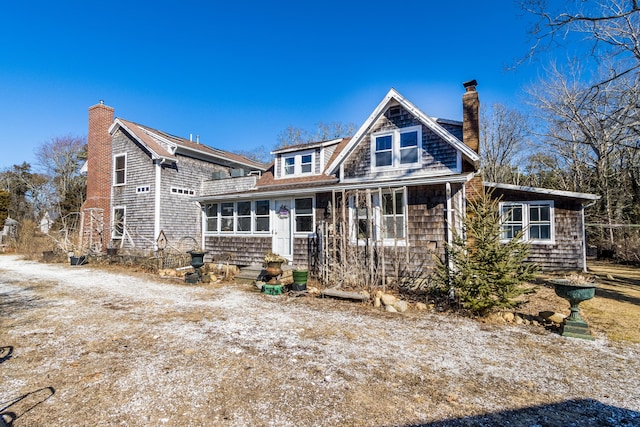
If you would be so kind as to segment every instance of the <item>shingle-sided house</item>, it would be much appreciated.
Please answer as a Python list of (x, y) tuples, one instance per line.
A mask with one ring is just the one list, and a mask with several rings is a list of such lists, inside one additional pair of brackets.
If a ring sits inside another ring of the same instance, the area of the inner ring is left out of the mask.
[(157, 241), (162, 232), (169, 245), (179, 246), (181, 241), (198, 243), (202, 240), (201, 207), (193, 198), (201, 195), (201, 183), (214, 177), (243, 176), (251, 173), (258, 174), (265, 170), (265, 166), (239, 155), (215, 149), (201, 143), (181, 138), (120, 118), (114, 118), (114, 109), (100, 103), (89, 108), (89, 122), (87, 176), (87, 198), (82, 208), (82, 237), (85, 245), (98, 252), (105, 251), (109, 246), (150, 253), (157, 249)]
[(262, 262), (265, 252), (277, 252), (295, 264), (313, 264), (319, 262), (366, 263), (382, 271), (382, 275), (424, 272), (434, 266), (434, 256), (442, 257), (456, 230), (460, 230), (468, 199), (484, 186), (500, 197), (505, 218), (503, 229), (505, 240), (522, 228), (531, 245), (531, 259), (550, 269), (583, 270), (585, 263), (584, 206), (598, 198), (593, 195), (481, 182), (479, 171), (479, 102), (475, 81), (467, 82), (462, 102), (463, 122), (430, 117), (394, 89), (390, 90), (352, 137), (275, 149), (273, 165), (257, 180), (247, 176), (239, 180), (213, 179), (203, 182), (200, 195), (194, 197), (202, 206), (202, 246), (215, 258), (225, 258), (240, 265)]

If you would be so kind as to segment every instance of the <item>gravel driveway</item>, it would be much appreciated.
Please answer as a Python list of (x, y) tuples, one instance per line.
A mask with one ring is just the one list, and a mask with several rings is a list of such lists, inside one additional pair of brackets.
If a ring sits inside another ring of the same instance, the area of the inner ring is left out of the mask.
[(613, 343), (602, 338), (592, 341), (563, 338), (538, 326), (489, 325), (449, 315), (426, 313), (392, 314), (358, 303), (308, 297), (267, 296), (249, 285), (223, 284), (200, 286), (157, 280), (141, 274), (118, 274), (87, 266), (75, 267), (24, 261), (13, 255), (1, 255), (0, 260), (0, 410), (4, 423), (17, 426), (442, 426), (454, 425), (597, 426), (640, 425), (640, 345)]

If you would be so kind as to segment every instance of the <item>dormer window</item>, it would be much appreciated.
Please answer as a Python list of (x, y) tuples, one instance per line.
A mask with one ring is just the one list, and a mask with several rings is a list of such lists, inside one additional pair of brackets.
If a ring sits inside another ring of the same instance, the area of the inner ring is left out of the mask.
[(308, 152), (288, 153), (282, 155), (282, 177), (291, 177), (312, 174), (314, 171), (314, 151), (306, 151)]
[(420, 150), (422, 135), (422, 129), (420, 125), (411, 127), (379, 132), (372, 134), (372, 165), (374, 169), (379, 168), (400, 168), (416, 166), (420, 166), (421, 161)]

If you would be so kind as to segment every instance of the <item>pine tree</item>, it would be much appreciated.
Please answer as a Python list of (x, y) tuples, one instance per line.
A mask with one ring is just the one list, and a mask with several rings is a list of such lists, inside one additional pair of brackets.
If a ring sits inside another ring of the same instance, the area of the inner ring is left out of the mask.
[(484, 315), (496, 308), (511, 308), (519, 305), (514, 299), (526, 291), (521, 285), (534, 277), (538, 269), (535, 264), (524, 262), (528, 255), (528, 245), (521, 240), (521, 234), (507, 242), (501, 242), (501, 218), (499, 210), (499, 200), (492, 198), (490, 194), (484, 193), (469, 204), (466, 216), (463, 220), (463, 234), (455, 236), (447, 252), (450, 262), (439, 260), (435, 274), (436, 288), (442, 293), (452, 294), (462, 309), (467, 310), (473, 314)]

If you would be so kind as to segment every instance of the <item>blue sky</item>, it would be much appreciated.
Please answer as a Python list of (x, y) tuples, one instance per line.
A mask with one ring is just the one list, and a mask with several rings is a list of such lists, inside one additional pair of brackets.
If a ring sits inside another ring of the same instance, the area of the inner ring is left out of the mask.
[(513, 71), (505, 70), (528, 51), (527, 20), (516, 1), (479, 1), (435, 2), (420, 0), (390, 1), (224, 1), (108, 1), (37, 1), (4, 3), (0, 21), (0, 170), (26, 161), (35, 166), (34, 149), (54, 137), (87, 135), (87, 108), (101, 100), (115, 108), (115, 115), (183, 137), (200, 135), (200, 142), (225, 150), (250, 150), (262, 146), (273, 149), (278, 133), (290, 125), (314, 131), (317, 121), (361, 124), (392, 86), (429, 115), (461, 120), (462, 82), (477, 78), (481, 102), (486, 106), (496, 102), (516, 107), (521, 99), (522, 88), (537, 76), (537, 64), (528, 64)]

